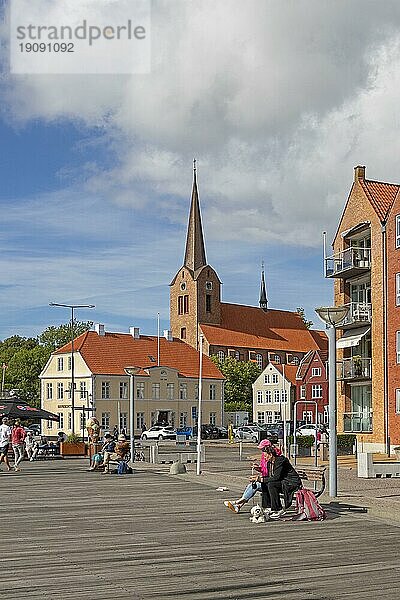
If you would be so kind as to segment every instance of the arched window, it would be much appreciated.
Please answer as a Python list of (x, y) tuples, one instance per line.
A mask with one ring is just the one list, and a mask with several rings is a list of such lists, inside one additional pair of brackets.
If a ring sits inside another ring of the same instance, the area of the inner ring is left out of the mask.
[(218, 354), (217, 355), (219, 360), (223, 361), (225, 359), (225, 355), (224, 351), (218, 351)]

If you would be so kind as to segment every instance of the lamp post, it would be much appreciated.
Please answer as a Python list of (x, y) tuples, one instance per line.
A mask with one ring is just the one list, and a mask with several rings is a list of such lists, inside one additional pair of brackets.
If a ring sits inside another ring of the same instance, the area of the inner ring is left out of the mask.
[(201, 474), (201, 419), (202, 397), (202, 371), (203, 349), (203, 335), (199, 335), (199, 373), (198, 396), (198, 408), (197, 431), (197, 463), (196, 474), (199, 475)]
[(336, 327), (340, 325), (347, 315), (350, 307), (344, 306), (324, 307), (315, 308), (316, 313), (327, 326), (328, 344), (328, 366), (329, 376), (328, 380), (329, 386), (329, 497), (337, 497), (337, 391), (336, 387), (337, 383), (336, 362)]
[(75, 433), (75, 396), (74, 363), (74, 310), (81, 308), (95, 308), (95, 305), (91, 304), (85, 305), (75, 305), (56, 303), (52, 302), (48, 305), (54, 307), (60, 307), (67, 308), (71, 309), (71, 395), (72, 427), (72, 433)]
[(140, 367), (131, 366), (124, 368), (125, 373), (130, 376), (130, 410), (129, 408), (130, 416), (130, 437), (131, 459), (131, 463), (135, 462), (134, 461), (135, 453), (134, 430), (134, 379), (135, 375), (140, 371)]

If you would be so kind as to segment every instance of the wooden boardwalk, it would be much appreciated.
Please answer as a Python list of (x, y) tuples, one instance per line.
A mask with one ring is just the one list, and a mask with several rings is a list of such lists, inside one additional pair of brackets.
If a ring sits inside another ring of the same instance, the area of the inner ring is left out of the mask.
[(2, 600), (37, 599), (77, 599), (96, 600), (123, 597), (132, 600), (168, 599), (173, 600), (228, 600), (283, 598), (290, 600), (314, 599), (319, 600), (375, 598), (396, 599), (400, 598), (400, 578), (398, 569), (400, 554), (399, 527), (372, 519), (366, 514), (345, 512), (333, 515), (324, 523), (271, 522), (261, 525), (250, 524), (247, 512), (236, 516), (223, 506), (224, 495), (215, 490), (215, 485), (193, 482), (148, 470), (139, 470), (132, 476), (105, 475), (86, 471), (81, 460), (36, 463), (24, 463), (22, 473), (0, 474), (1, 508), (0, 596)]

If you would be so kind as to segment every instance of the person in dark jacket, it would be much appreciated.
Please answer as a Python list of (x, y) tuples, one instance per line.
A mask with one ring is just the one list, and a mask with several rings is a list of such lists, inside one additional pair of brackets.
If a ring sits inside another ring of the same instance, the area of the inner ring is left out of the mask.
[(301, 487), (301, 480), (298, 474), (287, 458), (284, 455), (278, 456), (276, 450), (273, 446), (266, 446), (263, 450), (266, 454), (268, 458), (268, 476), (261, 479), (262, 497), (262, 505), (266, 513), (269, 513), (270, 518), (279, 518), (283, 513), (280, 495), (282, 492), (284, 499), (285, 509), (289, 507), (292, 501), (294, 492)]

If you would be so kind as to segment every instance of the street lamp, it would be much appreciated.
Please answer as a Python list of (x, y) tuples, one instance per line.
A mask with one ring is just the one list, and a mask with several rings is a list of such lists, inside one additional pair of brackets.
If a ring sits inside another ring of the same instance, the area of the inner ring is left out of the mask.
[(197, 431), (197, 461), (196, 474), (199, 475), (201, 474), (201, 427), (202, 423), (201, 420), (202, 398), (202, 370), (203, 348), (203, 342), (204, 336), (200, 334), (199, 339), (199, 373), (198, 396), (198, 408)]
[(329, 398), (329, 497), (337, 497), (337, 391), (336, 387), (337, 383), (336, 362), (336, 329), (342, 322), (348, 314), (349, 306), (324, 307), (315, 308), (316, 313), (327, 326), (328, 344)]
[(57, 307), (62, 307), (71, 309), (71, 400), (72, 422), (72, 433), (75, 433), (75, 397), (74, 364), (74, 310), (81, 308), (95, 308), (95, 305), (91, 304), (85, 305), (73, 305), (50, 302), (48, 306)]
[(135, 458), (134, 427), (134, 376), (140, 371), (140, 367), (131, 366), (133, 367), (128, 367), (124, 368), (125, 373), (130, 376), (130, 437), (131, 459), (131, 463), (133, 463)]

